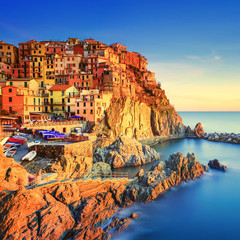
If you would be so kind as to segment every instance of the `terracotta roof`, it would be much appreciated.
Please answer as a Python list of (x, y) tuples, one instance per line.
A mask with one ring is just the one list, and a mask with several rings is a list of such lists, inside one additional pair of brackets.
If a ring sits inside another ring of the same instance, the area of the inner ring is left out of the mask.
[(70, 85), (56, 85), (52, 86), (49, 90), (52, 91), (64, 91), (71, 87)]

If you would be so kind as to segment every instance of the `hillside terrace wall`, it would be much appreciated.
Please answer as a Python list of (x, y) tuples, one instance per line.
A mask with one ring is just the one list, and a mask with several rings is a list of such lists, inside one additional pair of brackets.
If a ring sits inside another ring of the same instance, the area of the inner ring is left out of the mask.
[(53, 144), (47, 143), (42, 143), (42, 144), (30, 147), (30, 152), (31, 150), (35, 150), (37, 151), (37, 155), (44, 158), (49, 158), (54, 159), (59, 158), (63, 155), (69, 155), (69, 154), (74, 157), (75, 156), (79, 156), (88, 157), (92, 158), (92, 141), (88, 140), (89, 141), (85, 141), (74, 143), (67, 143), (69, 144), (63, 143), (51, 143)]

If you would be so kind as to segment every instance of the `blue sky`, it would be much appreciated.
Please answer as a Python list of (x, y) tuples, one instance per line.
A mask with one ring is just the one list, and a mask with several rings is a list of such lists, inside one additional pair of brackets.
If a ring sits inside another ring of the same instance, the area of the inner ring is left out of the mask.
[(78, 37), (82, 39), (91, 37), (108, 44), (118, 42), (127, 45), (129, 50), (140, 52), (148, 58), (149, 69), (156, 72), (158, 80), (166, 91), (172, 103), (176, 106), (177, 110), (240, 110), (240, 98), (238, 93), (240, 89), (240, 69), (239, 65), (240, 59), (240, 2), (231, 0), (200, 0), (189, 0), (129, 1), (125, 0), (119, 1), (44, 1), (36, 2), (27, 0), (23, 1), (14, 0), (1, 3), (0, 33), (0, 40), (15, 44), (31, 39), (42, 40), (64, 40), (68, 37)]

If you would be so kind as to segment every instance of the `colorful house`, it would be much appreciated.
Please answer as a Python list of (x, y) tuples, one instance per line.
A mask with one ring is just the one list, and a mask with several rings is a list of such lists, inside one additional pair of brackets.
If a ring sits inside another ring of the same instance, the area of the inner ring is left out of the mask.
[(11, 44), (8, 44), (3, 41), (0, 41), (0, 62), (2, 62), (8, 64), (13, 64), (18, 63), (18, 48), (15, 46)]
[(78, 116), (84, 117), (88, 121), (96, 123), (101, 121), (102, 117), (103, 119), (105, 115), (105, 111), (109, 106), (111, 101), (112, 95), (112, 93), (99, 91), (98, 89), (95, 89), (91, 90), (83, 90), (80, 95), (80, 98), (77, 99), (75, 105), (75, 114)]
[(75, 107), (75, 99), (79, 96), (79, 92), (76, 87), (68, 85), (53, 85), (49, 90), (50, 94), (49, 95), (49, 101), (50, 109), (51, 113), (53, 113), (59, 116), (71, 116), (75, 112), (73, 108)]

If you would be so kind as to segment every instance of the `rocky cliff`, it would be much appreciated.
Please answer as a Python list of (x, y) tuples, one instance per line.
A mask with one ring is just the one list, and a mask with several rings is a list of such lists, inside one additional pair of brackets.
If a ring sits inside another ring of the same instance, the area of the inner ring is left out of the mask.
[(173, 108), (162, 110), (156, 107), (150, 106), (146, 103), (139, 100), (137, 101), (128, 97), (125, 98), (113, 99), (106, 113), (105, 119), (95, 128), (95, 132), (100, 136), (106, 136), (114, 139), (118, 137), (120, 134), (125, 135), (131, 138), (141, 139), (154, 137), (155, 136), (184, 136), (184, 129), (181, 118), (176, 112)]

